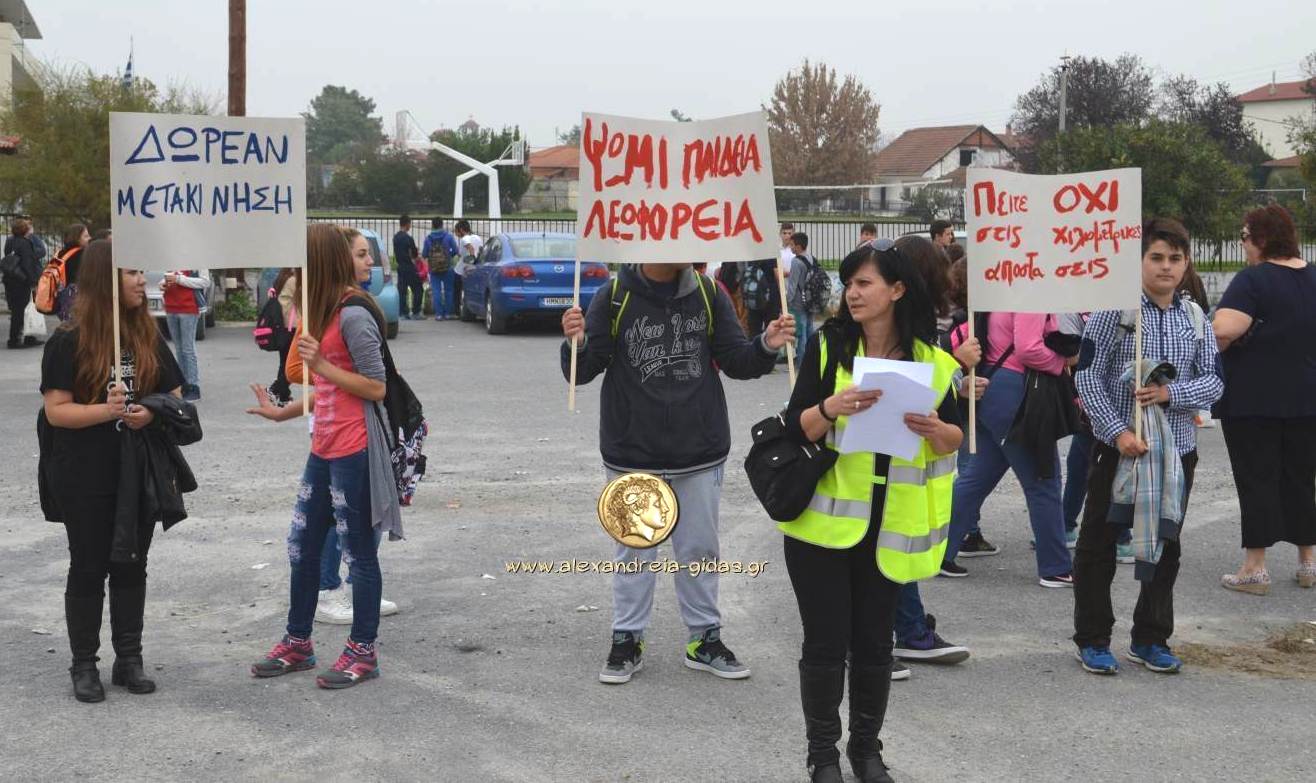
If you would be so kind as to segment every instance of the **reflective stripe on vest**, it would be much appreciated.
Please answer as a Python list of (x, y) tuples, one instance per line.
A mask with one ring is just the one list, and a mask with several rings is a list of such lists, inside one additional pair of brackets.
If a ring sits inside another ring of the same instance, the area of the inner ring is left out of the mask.
[[(939, 571), (949, 531), (950, 506), (958, 456), (935, 454), (926, 440), (913, 461), (892, 456), (886, 477), (873, 476), (872, 453), (840, 454), (835, 466), (819, 480), (812, 500), (798, 519), (778, 525), (785, 534), (827, 548), (850, 548), (863, 539), (872, 518), (873, 484), (887, 485), (880, 529), (877, 538), (877, 566), (887, 578), (900, 584), (932, 577)], [(954, 393), (953, 380), (960, 367), (957, 362), (943, 350), (915, 341), (914, 359), (934, 365), (933, 388), (941, 390), (938, 407), (947, 393)], [(845, 428), (849, 417), (841, 416), (825, 437), (827, 446), (835, 450), (839, 432)], [(851, 373), (838, 366), (836, 386), (825, 395), (853, 384)], [(826, 367), (827, 340), (820, 340), (820, 367)]]

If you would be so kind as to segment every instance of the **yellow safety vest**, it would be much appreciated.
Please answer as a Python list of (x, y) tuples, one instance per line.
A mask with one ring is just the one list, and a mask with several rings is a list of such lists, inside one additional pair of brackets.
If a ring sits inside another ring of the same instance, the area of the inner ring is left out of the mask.
[[(952, 492), (956, 474), (956, 454), (936, 455), (926, 438), (913, 462), (892, 456), (886, 477), (874, 476), (872, 452), (840, 454), (833, 468), (819, 480), (809, 506), (797, 519), (777, 525), (785, 535), (820, 546), (838, 549), (852, 548), (864, 538), (870, 524), (874, 484), (886, 484), (885, 500), (877, 542), (877, 567), (889, 580), (903, 584), (936, 576), (943, 560), (950, 523)], [(914, 360), (934, 365), (932, 388), (941, 390), (937, 403), (939, 408), (960, 369), (955, 359), (944, 351), (915, 339)], [(853, 384), (852, 374), (838, 364), (834, 390), (823, 390), (826, 397)], [(828, 433), (826, 445), (833, 450), (849, 419), (842, 414)], [(820, 369), (827, 367), (827, 339), (820, 339)]]

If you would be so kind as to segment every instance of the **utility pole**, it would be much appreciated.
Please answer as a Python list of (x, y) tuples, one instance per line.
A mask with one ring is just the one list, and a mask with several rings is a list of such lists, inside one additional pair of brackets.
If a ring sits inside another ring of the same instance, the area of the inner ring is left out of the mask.
[(246, 0), (229, 0), (229, 58), (228, 81), (228, 116), (246, 116)]
[(1057, 145), (1058, 153), (1058, 169), (1062, 174), (1064, 169), (1063, 156), (1063, 135), (1066, 131), (1067, 95), (1068, 72), (1070, 57), (1066, 52), (1061, 58), (1059, 100), (1059, 116)]

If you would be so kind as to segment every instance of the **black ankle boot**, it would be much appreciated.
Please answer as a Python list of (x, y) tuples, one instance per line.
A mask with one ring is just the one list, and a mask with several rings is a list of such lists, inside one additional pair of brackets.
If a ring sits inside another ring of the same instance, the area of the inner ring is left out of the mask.
[(800, 661), (799, 666), (802, 708), (804, 713), (808, 751), (807, 764), (813, 783), (840, 783), (839, 754), (836, 745), (841, 736), (841, 722), (838, 709), (843, 695), (845, 670), (843, 665), (811, 664)]
[(123, 687), (133, 694), (147, 694), (156, 691), (155, 683), (145, 677), (142, 655), (142, 639), (144, 607), (146, 590), (145, 585), (126, 588), (110, 586), (110, 600), (111, 638), (116, 657), (112, 672), (112, 684)]
[(850, 736), (846, 751), (854, 774), (860, 783), (894, 783), (881, 756), (882, 745), (878, 737), (883, 724), (889, 696), (891, 663), (882, 665), (852, 664), (850, 668)]
[(73, 596), (65, 595), (66, 618), (72, 661), (69, 671), (71, 676), (75, 698), (79, 701), (92, 703), (104, 701), (105, 695), (96, 664), (100, 640), (101, 621), (104, 601), (102, 596)]

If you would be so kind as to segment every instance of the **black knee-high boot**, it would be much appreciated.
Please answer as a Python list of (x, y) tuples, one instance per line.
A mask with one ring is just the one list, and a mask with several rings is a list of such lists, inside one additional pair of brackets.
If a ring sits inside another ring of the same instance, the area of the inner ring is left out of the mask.
[(123, 687), (133, 694), (147, 694), (155, 691), (155, 682), (145, 677), (142, 655), (142, 639), (146, 585), (127, 587), (115, 587), (111, 581), (110, 599), (111, 638), (116, 657), (112, 672), (112, 684)]
[(850, 671), (850, 735), (847, 745), (847, 752), (855, 777), (862, 783), (893, 783), (881, 756), (882, 744), (878, 737), (883, 724), (888, 702), (890, 686), (891, 665), (851, 664)]
[(801, 696), (808, 746), (807, 764), (813, 783), (841, 783), (838, 746), (842, 728), (839, 711), (844, 689), (845, 667), (840, 664), (809, 664), (801, 661), (799, 665)]
[(104, 599), (103, 596), (72, 596), (65, 593), (66, 622), (72, 659), (70, 671), (75, 698), (82, 702), (101, 702), (106, 698), (97, 667)]

